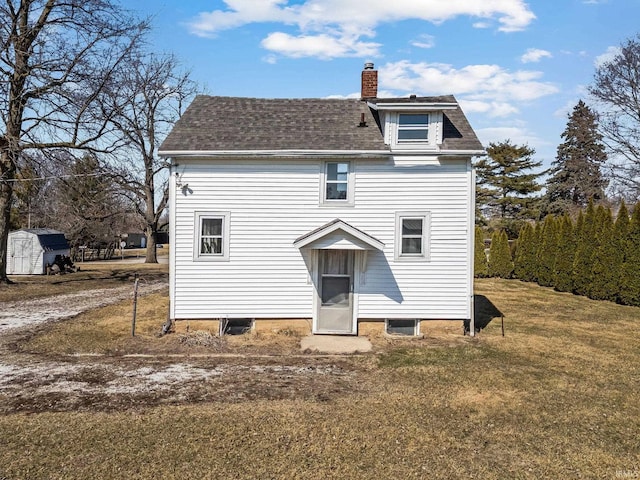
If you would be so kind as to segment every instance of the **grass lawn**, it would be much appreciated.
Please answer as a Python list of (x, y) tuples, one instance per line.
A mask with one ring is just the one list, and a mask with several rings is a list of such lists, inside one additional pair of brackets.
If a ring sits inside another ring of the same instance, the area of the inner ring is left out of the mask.
[[(486, 279), (476, 282), (476, 293), (485, 297), (505, 316), (505, 336), (501, 336), (500, 319), (493, 319), (475, 340), (431, 338), (426, 324), (426, 339), (379, 346), (378, 355), (348, 357), (342, 360), (353, 367), (353, 388), (314, 398), (291, 396), (285, 399), (254, 398), (195, 402), (111, 411), (16, 413), (0, 416), (0, 479), (133, 479), (344, 478), (507, 479), (640, 478), (640, 344), (636, 332), (640, 323), (640, 309), (586, 299), (517, 281)], [(61, 353), (80, 348), (110, 353), (110, 348), (161, 350), (176, 339), (154, 337), (144, 329), (164, 297), (159, 294), (143, 311), (149, 314), (137, 344), (128, 343), (126, 307), (116, 305), (77, 320), (93, 333), (81, 341), (64, 343), (75, 322), (63, 322), (33, 338), (25, 348), (38, 354)]]

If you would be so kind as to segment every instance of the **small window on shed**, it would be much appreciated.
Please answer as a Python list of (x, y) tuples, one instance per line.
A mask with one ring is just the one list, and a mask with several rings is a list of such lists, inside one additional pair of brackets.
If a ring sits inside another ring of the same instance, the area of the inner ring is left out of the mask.
[(419, 321), (414, 319), (387, 319), (386, 324), (386, 332), (391, 335), (412, 336), (418, 335), (419, 331)]
[(247, 318), (238, 318), (236, 319), (224, 319), (220, 321), (220, 335), (241, 335), (249, 332), (253, 325), (253, 319)]

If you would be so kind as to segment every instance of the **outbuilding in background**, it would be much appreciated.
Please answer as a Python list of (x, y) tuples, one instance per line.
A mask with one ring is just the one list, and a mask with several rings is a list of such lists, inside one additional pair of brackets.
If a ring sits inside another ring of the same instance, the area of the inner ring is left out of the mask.
[(9, 232), (7, 257), (8, 274), (19, 275), (46, 274), (46, 264), (53, 264), (56, 255), (70, 256), (70, 246), (63, 233), (52, 229), (40, 228), (36, 229), (25, 229)]

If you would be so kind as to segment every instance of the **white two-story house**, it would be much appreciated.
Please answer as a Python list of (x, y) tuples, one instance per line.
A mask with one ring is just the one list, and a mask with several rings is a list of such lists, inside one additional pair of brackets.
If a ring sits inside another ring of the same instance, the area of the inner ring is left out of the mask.
[(173, 320), (234, 320), (277, 323), (305, 322), (313, 334), (365, 334), (375, 329), (418, 334), (422, 323), (431, 319), (473, 321), (474, 174), (470, 158), (484, 152), (481, 145), (453, 96), (394, 98), (377, 98), (377, 71), (368, 63), (362, 73), (362, 99), (269, 99), (197, 96), (160, 147), (160, 155), (171, 159), (170, 212), (170, 315)]

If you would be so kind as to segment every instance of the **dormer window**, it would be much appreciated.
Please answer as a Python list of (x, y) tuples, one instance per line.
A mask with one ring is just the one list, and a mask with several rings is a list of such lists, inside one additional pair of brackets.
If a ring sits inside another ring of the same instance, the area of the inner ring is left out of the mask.
[(429, 113), (400, 113), (398, 116), (398, 123), (397, 140), (399, 144), (412, 143), (429, 143)]
[(386, 130), (387, 138), (393, 149), (404, 150), (436, 150), (441, 143), (442, 129), (442, 112), (438, 111), (427, 111), (413, 110), (411, 111), (399, 111), (387, 113)]

